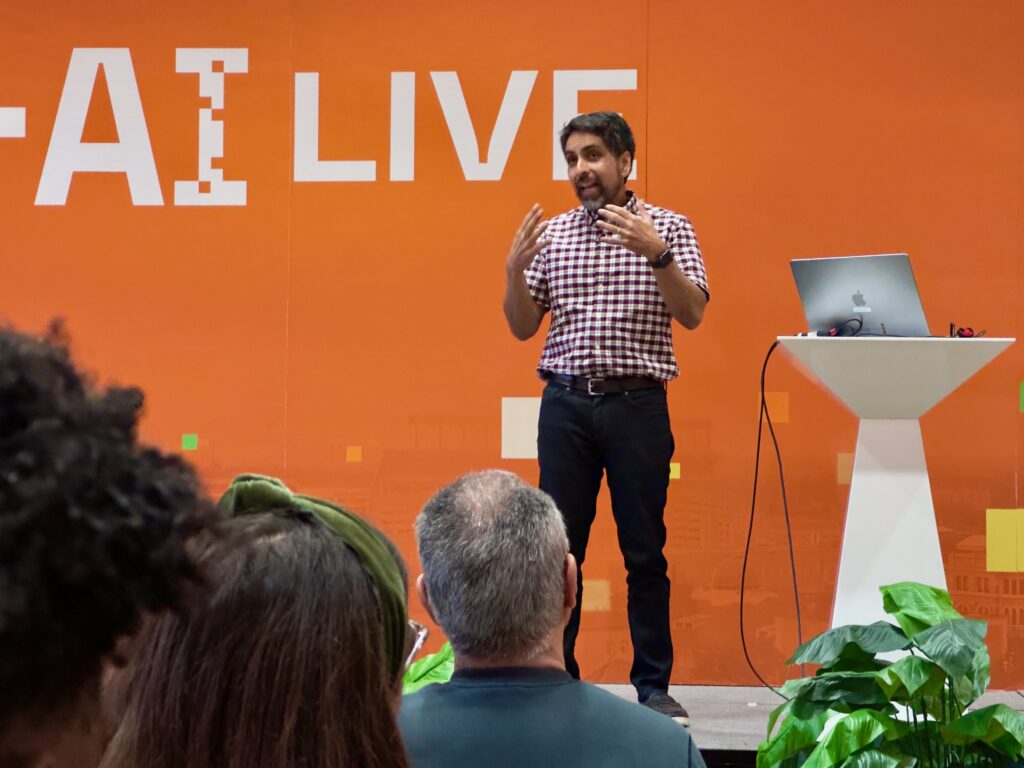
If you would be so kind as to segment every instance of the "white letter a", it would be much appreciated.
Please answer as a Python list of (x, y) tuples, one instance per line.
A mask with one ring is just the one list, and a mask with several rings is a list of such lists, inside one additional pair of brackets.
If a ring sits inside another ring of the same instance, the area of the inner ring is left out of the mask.
[[(147, 128), (129, 50), (125, 48), (75, 48), (72, 54), (35, 200), (35, 205), (65, 205), (72, 177), (75, 172), (113, 172), (126, 173), (133, 205), (162, 205), (163, 201)], [(100, 64), (104, 67), (118, 138), (118, 142), (86, 143), (81, 142), (87, 114)]]

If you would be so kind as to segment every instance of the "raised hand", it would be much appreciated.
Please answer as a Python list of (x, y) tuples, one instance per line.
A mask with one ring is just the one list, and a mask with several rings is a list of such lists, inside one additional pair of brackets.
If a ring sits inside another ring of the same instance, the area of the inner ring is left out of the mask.
[(522, 273), (530, 264), (538, 252), (548, 243), (541, 238), (548, 225), (548, 221), (541, 221), (543, 211), (538, 204), (534, 204), (515, 234), (507, 259), (507, 270), (514, 273)]
[(634, 214), (624, 207), (609, 204), (598, 211), (601, 220), (597, 222), (597, 226), (607, 233), (601, 238), (601, 242), (624, 247), (652, 261), (656, 259), (669, 247), (657, 232), (652, 218), (641, 200), (637, 197), (637, 206), (638, 214)]

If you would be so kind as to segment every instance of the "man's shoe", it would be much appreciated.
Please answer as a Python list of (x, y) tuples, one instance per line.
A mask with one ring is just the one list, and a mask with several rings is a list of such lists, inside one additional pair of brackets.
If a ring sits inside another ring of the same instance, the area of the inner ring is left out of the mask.
[(690, 720), (687, 711), (672, 697), (666, 693), (654, 693), (642, 702), (643, 705), (661, 714), (666, 715), (685, 727), (689, 727)]

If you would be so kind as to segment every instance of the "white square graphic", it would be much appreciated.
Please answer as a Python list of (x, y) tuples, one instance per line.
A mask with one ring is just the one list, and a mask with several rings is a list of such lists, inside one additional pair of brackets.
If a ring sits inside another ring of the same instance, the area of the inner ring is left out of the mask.
[(26, 109), (22, 107), (0, 107), (0, 138), (24, 138), (26, 134)]
[(502, 397), (501, 459), (537, 459), (537, 450), (538, 420), (541, 401), (540, 397)]

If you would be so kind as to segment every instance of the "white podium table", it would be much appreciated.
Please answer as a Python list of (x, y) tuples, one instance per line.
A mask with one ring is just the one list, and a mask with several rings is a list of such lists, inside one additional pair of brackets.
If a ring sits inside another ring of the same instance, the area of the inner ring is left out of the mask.
[(918, 418), (1013, 343), (1013, 338), (977, 338), (787, 337), (777, 338), (808, 376), (821, 384), (861, 419), (859, 428), (832, 617), (832, 626), (869, 623), (885, 618), (878, 587), (900, 581), (915, 581), (946, 589), (946, 582)]

